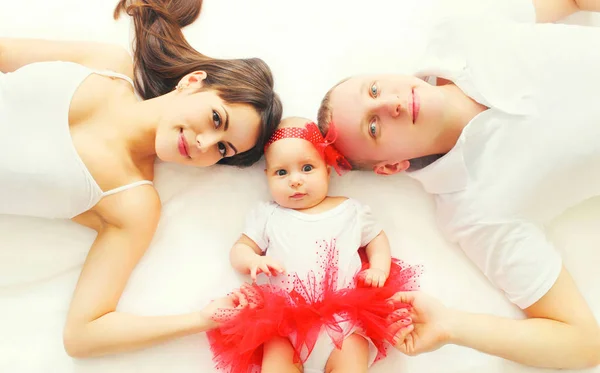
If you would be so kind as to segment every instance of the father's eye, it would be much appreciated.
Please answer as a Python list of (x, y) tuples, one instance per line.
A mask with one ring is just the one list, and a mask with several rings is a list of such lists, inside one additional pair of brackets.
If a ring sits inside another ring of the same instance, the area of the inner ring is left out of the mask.
[(279, 176), (285, 176), (287, 174), (286, 170), (280, 169), (281, 170), (277, 170), (276, 173)]
[(375, 138), (377, 134), (377, 125), (375, 120), (373, 120), (369, 125), (369, 133), (371, 136), (371, 137)]
[(213, 118), (214, 127), (218, 129), (221, 125), (221, 118), (218, 112), (217, 112), (213, 110), (212, 112)]
[(303, 172), (308, 172), (312, 171), (314, 167), (312, 165), (308, 164), (306, 165), (304, 165), (302, 169)]
[(373, 83), (370, 88), (370, 93), (373, 98), (374, 98), (378, 97), (379, 93), (379, 91), (378, 87), (376, 83)]
[(220, 142), (217, 144), (219, 152), (221, 155), (221, 157), (226, 157), (227, 155), (227, 149), (226, 145), (222, 142)]

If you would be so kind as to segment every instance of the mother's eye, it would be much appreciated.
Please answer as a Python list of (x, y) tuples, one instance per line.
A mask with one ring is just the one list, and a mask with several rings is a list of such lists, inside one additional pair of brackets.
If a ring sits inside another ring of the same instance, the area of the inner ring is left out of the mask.
[(218, 129), (221, 125), (222, 122), (220, 114), (217, 111), (213, 110), (212, 113), (213, 122), (216, 129)]

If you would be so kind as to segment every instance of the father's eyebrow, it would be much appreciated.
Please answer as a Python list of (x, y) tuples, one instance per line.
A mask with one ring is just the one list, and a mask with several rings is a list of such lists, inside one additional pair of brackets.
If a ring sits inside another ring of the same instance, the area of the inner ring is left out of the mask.
[[(368, 138), (372, 138), (371, 137), (368, 132), (368, 124), (370, 115), (368, 111), (365, 107), (365, 112), (360, 120), (359, 127), (359, 131), (361, 134), (365, 134)], [(359, 96), (358, 103), (361, 103), (365, 93), (367, 86), (368, 81), (364, 80), (362, 84), (359, 87), (358, 98)]]
[(369, 133), (368, 130), (368, 125), (369, 119), (367, 115), (361, 120), (360, 124), (360, 128), (359, 129), (360, 133), (370, 139), (372, 138)]

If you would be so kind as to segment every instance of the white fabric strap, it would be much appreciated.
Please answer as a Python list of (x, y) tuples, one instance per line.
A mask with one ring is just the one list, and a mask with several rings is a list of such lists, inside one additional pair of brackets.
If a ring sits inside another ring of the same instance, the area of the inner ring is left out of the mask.
[(148, 180), (141, 180), (136, 182), (129, 184), (110, 190), (106, 192), (103, 192), (103, 197), (104, 197), (118, 193), (138, 186), (145, 185), (153, 185), (153, 182)]
[(123, 74), (107, 70), (94, 70), (94, 72), (100, 75), (117, 78), (122, 79), (128, 81), (134, 88), (135, 86), (133, 80), (128, 76)]

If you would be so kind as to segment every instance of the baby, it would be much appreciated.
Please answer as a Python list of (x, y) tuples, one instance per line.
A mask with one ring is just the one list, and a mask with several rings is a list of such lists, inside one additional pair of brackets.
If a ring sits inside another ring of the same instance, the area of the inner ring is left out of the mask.
[(251, 372), (262, 368), (262, 372), (322, 372), (326, 371), (363, 372), (378, 358), (385, 356), (385, 344), (393, 338), (386, 329), (386, 315), (394, 310), (387, 299), (397, 291), (413, 290), (419, 269), (406, 266), (391, 257), (388, 239), (375, 220), (369, 208), (353, 199), (328, 195), (331, 166), (340, 174), (351, 167), (334, 147), (335, 127), (324, 138), (315, 124), (305, 118), (285, 118), (265, 147), (266, 174), (273, 201), (261, 204), (249, 215), (244, 232), (231, 250), (230, 258), (233, 268), (244, 274), (249, 274), (254, 282), (260, 272), (269, 276), (269, 285), (245, 287), (246, 297), (255, 302), (253, 306), (208, 335), (217, 365), (233, 372)]

